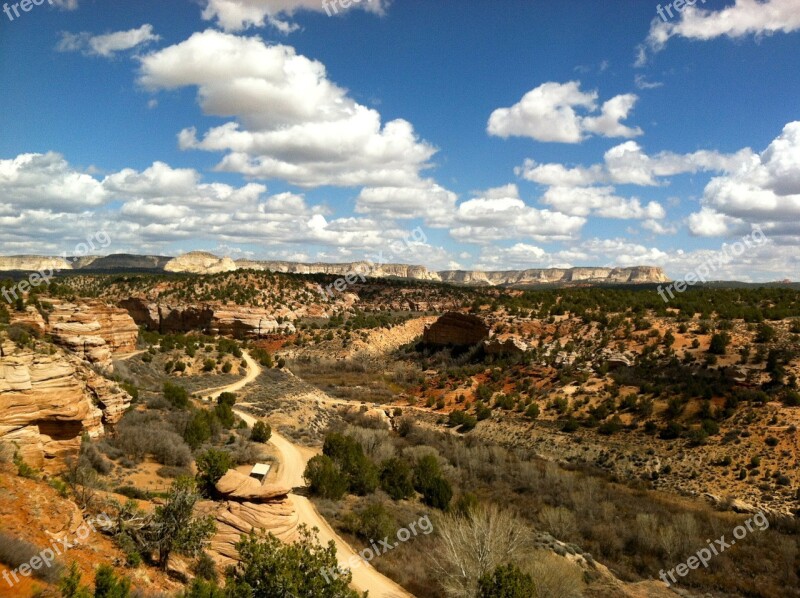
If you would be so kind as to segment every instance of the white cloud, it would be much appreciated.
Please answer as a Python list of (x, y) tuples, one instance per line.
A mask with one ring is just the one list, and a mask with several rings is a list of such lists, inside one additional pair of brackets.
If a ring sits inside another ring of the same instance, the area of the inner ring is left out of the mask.
[(225, 31), (239, 31), (252, 26), (260, 27), (269, 24), (286, 33), (293, 31), (298, 27), (286, 19), (301, 10), (327, 13), (331, 15), (342, 14), (353, 9), (359, 9), (381, 15), (389, 4), (388, 0), (352, 0), (345, 9), (338, 0), (274, 0), (208, 0), (201, 16), (207, 20), (215, 20)]
[(137, 29), (100, 35), (93, 35), (87, 32), (76, 33), (62, 32), (60, 41), (55, 48), (59, 51), (64, 52), (79, 51), (85, 54), (106, 57), (113, 57), (117, 52), (129, 50), (162, 39), (159, 35), (153, 34), (153, 25), (146, 24)]
[(64, 212), (78, 212), (88, 207), (101, 206), (109, 197), (100, 183), (90, 175), (72, 168), (60, 154), (50, 152), (46, 154), (22, 154), (12, 159), (0, 160), (0, 198), (21, 210), (57, 208)]
[(542, 203), (552, 206), (557, 211), (568, 215), (585, 217), (591, 215), (616, 219), (663, 219), (666, 214), (663, 207), (657, 202), (651, 201), (646, 206), (642, 206), (640, 200), (636, 198), (624, 198), (614, 194), (614, 187), (550, 187), (542, 197)]
[(689, 217), (690, 230), (695, 234), (705, 236), (722, 234), (736, 230), (744, 224), (763, 224), (765, 229), (781, 235), (800, 235), (800, 121), (787, 123), (779, 137), (772, 141), (766, 150), (759, 155), (753, 155), (735, 172), (712, 179), (705, 187), (701, 211)]
[(223, 117), (234, 116), (237, 120), (213, 128), (200, 137), (194, 128), (186, 129), (179, 134), (180, 147), (226, 153), (217, 169), (263, 179), (278, 178), (299, 186), (310, 187), (326, 185), (388, 187), (417, 186), (436, 148), (418, 139), (410, 122), (398, 119), (382, 124), (380, 114), (355, 102), (339, 87), (327, 79), (324, 65), (297, 54), (293, 48), (282, 45), (267, 45), (258, 37), (248, 38), (210, 30), (194, 35), (185, 41), (141, 58), (141, 83), (152, 90), (197, 86), (200, 104), (206, 114)]
[(356, 212), (377, 215), (394, 219), (404, 219), (423, 218), (428, 226), (437, 227), (447, 227), (452, 221), (457, 198), (456, 194), (440, 186), (431, 180), (421, 181), (419, 186), (389, 187), (370, 187), (362, 189), (357, 199), (356, 206)]
[(455, 224), (450, 233), (455, 239), (472, 243), (484, 243), (521, 237), (538, 241), (568, 240), (576, 237), (587, 220), (583, 217), (573, 216), (547, 210), (540, 210), (528, 206), (520, 199), (516, 185), (509, 186), (489, 190), (459, 204), (455, 217)]
[(641, 47), (637, 65), (642, 66), (647, 60), (646, 49), (656, 52), (661, 50), (671, 38), (678, 36), (688, 39), (706, 41), (720, 37), (739, 38), (750, 35), (761, 36), (779, 33), (789, 33), (800, 30), (800, 11), (796, 0), (735, 0), (734, 4), (718, 11), (705, 10), (696, 6), (687, 6), (681, 11), (674, 11), (671, 18), (666, 12), (663, 17), (654, 19), (645, 46)]
[[(597, 115), (598, 92), (582, 92), (578, 80), (562, 84), (554, 82), (545, 83), (527, 93), (517, 104), (508, 108), (500, 108), (491, 113), (486, 130), (491, 135), (507, 138), (513, 136), (527, 137), (546, 142), (579, 143), (592, 133), (608, 137), (634, 137), (642, 134), (642, 129), (629, 127), (619, 122), (627, 118), (638, 98), (632, 94), (619, 95), (605, 102)], [(578, 115), (578, 110), (585, 112), (584, 116)]]
[(627, 141), (608, 150), (604, 156), (604, 163), (585, 167), (580, 166), (569, 168), (558, 163), (540, 164), (528, 158), (521, 167), (515, 168), (515, 173), (526, 180), (546, 185), (579, 186), (607, 183), (646, 186), (657, 186), (665, 183), (658, 179), (686, 173), (693, 173), (705, 171), (718, 172), (733, 172), (751, 159), (753, 154), (751, 150), (745, 149), (735, 154), (722, 154), (716, 151), (702, 150), (688, 154), (679, 154), (664, 151), (652, 156), (647, 155), (636, 141)]

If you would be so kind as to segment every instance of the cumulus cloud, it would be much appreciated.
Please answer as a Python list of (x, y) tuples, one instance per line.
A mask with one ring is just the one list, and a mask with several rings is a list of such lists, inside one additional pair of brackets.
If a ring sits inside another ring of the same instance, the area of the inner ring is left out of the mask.
[(459, 204), (455, 216), (455, 222), (450, 234), (456, 239), (472, 243), (483, 243), (520, 237), (537, 241), (569, 240), (576, 237), (586, 222), (586, 217), (574, 216), (548, 210), (541, 210), (528, 206), (520, 197), (516, 185), (511, 185), (489, 190)]
[(114, 56), (117, 52), (129, 50), (162, 39), (153, 32), (153, 26), (149, 24), (144, 24), (140, 28), (100, 35), (93, 35), (87, 32), (76, 33), (62, 32), (61, 37), (56, 47), (57, 51), (64, 52), (79, 51), (87, 55), (94, 55), (108, 58)]
[(724, 154), (714, 151), (702, 150), (688, 154), (680, 154), (664, 151), (652, 156), (647, 155), (636, 141), (627, 141), (608, 150), (604, 155), (604, 163), (587, 167), (579, 166), (571, 168), (558, 163), (540, 164), (528, 158), (521, 167), (515, 168), (515, 173), (526, 180), (547, 185), (578, 186), (609, 183), (648, 186), (661, 185), (665, 183), (661, 178), (674, 176), (687, 173), (708, 172), (733, 172), (749, 161), (754, 153), (746, 148), (734, 154)]
[(74, 168), (59, 154), (52, 152), (44, 154), (22, 154), (12, 159), (0, 159), (0, 197), (2, 201), (23, 210), (56, 208), (64, 212), (79, 212), (89, 207), (99, 206), (107, 200), (108, 196), (106, 191), (99, 182), (90, 175)]
[(208, 30), (191, 36), (188, 40), (142, 57), (140, 83), (152, 90), (197, 86), (200, 105), (206, 114), (237, 119), (211, 129), (200, 137), (194, 128), (185, 129), (178, 135), (181, 148), (225, 152), (217, 170), (240, 173), (253, 178), (282, 179), (299, 186), (312, 187), (324, 185), (386, 187), (419, 186), (421, 170), (427, 168), (436, 149), (418, 138), (412, 125), (401, 118), (382, 124), (380, 113), (354, 102), (346, 92), (328, 79), (324, 65), (297, 54), (293, 48), (283, 45), (267, 45), (259, 37), (244, 37)]
[(759, 155), (754, 154), (735, 172), (711, 179), (704, 191), (701, 211), (689, 216), (689, 227), (694, 234), (705, 236), (722, 234), (740, 229), (743, 223), (764, 225), (764, 229), (780, 235), (800, 235), (800, 120), (786, 124), (780, 135)]
[(596, 91), (582, 92), (578, 80), (565, 83), (547, 82), (530, 91), (516, 104), (508, 108), (500, 108), (491, 113), (486, 130), (490, 135), (506, 138), (514, 136), (526, 137), (545, 142), (579, 143), (592, 134), (608, 137), (634, 137), (643, 134), (642, 129), (629, 127), (620, 122), (628, 117), (638, 98), (633, 93), (616, 96), (602, 104), (598, 114), (597, 100), (599, 96)]
[(677, 36), (689, 39), (706, 41), (720, 37), (739, 38), (751, 35), (758, 36), (771, 35), (777, 33), (789, 33), (800, 30), (800, 13), (796, 0), (735, 0), (734, 4), (718, 11), (706, 10), (697, 6), (688, 6), (677, 12), (671, 4), (672, 16), (654, 19), (645, 44), (640, 47), (637, 65), (642, 66), (647, 60), (647, 50), (657, 52), (663, 49), (670, 39)]
[(542, 203), (552, 206), (557, 211), (568, 215), (585, 217), (591, 215), (615, 219), (663, 219), (666, 215), (665, 210), (658, 202), (652, 201), (643, 206), (638, 198), (625, 198), (615, 195), (613, 187), (550, 187), (542, 197)]
[(358, 9), (377, 14), (383, 14), (389, 0), (354, 0), (344, 7), (336, 0), (331, 0), (326, 11), (326, 3), (321, 0), (207, 0), (202, 16), (207, 20), (215, 20), (225, 31), (240, 31), (252, 26), (262, 27), (268, 24), (285, 33), (293, 31), (298, 27), (289, 20), (296, 12), (303, 11), (326, 12), (331, 15), (343, 14), (350, 10)]
[(419, 181), (419, 186), (385, 187), (370, 187), (362, 189), (356, 201), (356, 212), (370, 214), (393, 219), (406, 219), (423, 218), (428, 226), (435, 227), (447, 227), (452, 221), (457, 198), (456, 194), (440, 186), (431, 180)]

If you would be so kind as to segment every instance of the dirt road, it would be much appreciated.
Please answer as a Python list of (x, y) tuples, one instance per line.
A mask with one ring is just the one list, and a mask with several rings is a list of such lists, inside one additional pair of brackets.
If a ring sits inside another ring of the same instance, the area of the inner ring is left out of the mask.
[[(370, 598), (413, 598), (413, 595), (360, 559), (352, 548), (342, 539), (336, 533), (308, 499), (295, 493), (290, 493), (289, 497), (299, 517), (299, 522), (305, 524), (310, 528), (316, 527), (319, 531), (319, 539), (324, 545), (333, 540), (337, 548), (337, 555), (340, 565), (344, 568), (348, 567), (348, 561), (357, 559), (362, 564), (353, 570), (353, 587), (359, 591), (369, 591)], [(300, 489), (306, 485), (302, 477), (307, 463), (318, 451), (296, 445), (274, 430), (270, 441), (280, 453), (280, 462), (274, 483)], [(243, 379), (229, 386), (201, 393), (214, 399), (224, 392), (236, 392), (255, 380), (261, 372), (261, 368), (248, 353), (244, 352), (243, 356), (248, 365), (248, 373)], [(250, 427), (259, 419), (239, 409), (233, 409)]]

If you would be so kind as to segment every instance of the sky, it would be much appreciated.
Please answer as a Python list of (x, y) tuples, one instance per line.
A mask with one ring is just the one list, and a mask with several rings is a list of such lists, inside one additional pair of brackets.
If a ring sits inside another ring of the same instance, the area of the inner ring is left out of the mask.
[(344, 262), (359, 260), (421, 264), (433, 270), (469, 269), (488, 270), (589, 266), (661, 266), (674, 279), (713, 263), (709, 278), (753, 281), (800, 280), (800, 0), (597, 1), (593, 0), (135, 0), (17, 0), (3, 3), (0, 15), (0, 254), (75, 255), (88, 239), (109, 238), (91, 253), (180, 254), (198, 249), (238, 259)]

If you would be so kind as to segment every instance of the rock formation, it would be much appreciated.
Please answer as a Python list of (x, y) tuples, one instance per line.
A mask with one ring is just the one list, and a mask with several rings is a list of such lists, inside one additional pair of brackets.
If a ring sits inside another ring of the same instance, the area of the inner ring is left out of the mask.
[(164, 271), (165, 266), (173, 259), (169, 257), (126, 254), (113, 254), (106, 256), (89, 256), (77, 258), (73, 262), (73, 269), (87, 269), (97, 271), (135, 271), (139, 270), (158, 271)]
[(363, 275), (364, 277), (383, 278), (393, 277), (414, 280), (429, 280), (436, 281), (440, 280), (438, 273), (429, 271), (426, 267), (418, 265), (372, 263), (367, 261), (347, 263), (305, 263), (278, 261), (263, 261), (237, 260), (236, 264), (238, 268), (287, 273), (306, 274), (323, 274), (339, 276), (350, 274)]
[(112, 353), (126, 353), (135, 351), (138, 334), (138, 327), (133, 319), (124, 309), (111, 306), (99, 301), (89, 301), (80, 305), (52, 299), (52, 307), (44, 311), (47, 328), (55, 343), (63, 346), (92, 363), (96, 363), (106, 368), (111, 368)]
[(222, 334), (240, 338), (251, 337), (255, 338), (277, 333), (295, 333), (295, 326), (289, 322), (279, 323), (273, 311), (267, 309), (214, 303), (194, 305), (162, 304), (152, 302), (139, 298), (130, 298), (120, 302), (120, 306), (126, 310), (137, 324), (159, 333), (201, 331), (211, 334)]
[(229, 272), (237, 270), (237, 266), (231, 258), (227, 257), (220, 258), (212, 254), (205, 252), (190, 252), (186, 254), (172, 259), (164, 267), (165, 272), (181, 272), (197, 274), (212, 274), (224, 272)]
[(442, 316), (434, 323), (425, 329), (423, 333), (423, 342), (433, 345), (444, 346), (464, 347), (476, 345), (489, 338), (491, 334), (489, 327), (477, 316), (455, 312), (449, 312)]
[(22, 271), (29, 272), (59, 270), (67, 270), (72, 269), (72, 265), (67, 261), (61, 257), (39, 256), (0, 256), (0, 271)]
[(104, 434), (104, 424), (115, 424), (130, 404), (130, 396), (113, 383), (89, 369), (78, 358), (58, 352), (51, 355), (17, 348), (7, 341), (3, 346), (4, 357), (0, 357), (0, 443), (15, 443), (25, 462), (36, 467), (55, 465), (52, 460), (79, 449), (82, 433), (88, 433), (92, 438)]
[(210, 543), (209, 549), (213, 557), (221, 564), (232, 564), (238, 557), (235, 545), (243, 534), (247, 534), (254, 530), (268, 532), (285, 541), (294, 540), (299, 518), (288, 496), (289, 489), (273, 486), (262, 486), (257, 480), (235, 470), (229, 470), (219, 481), (216, 486), (217, 491), (222, 497), (222, 501), (201, 503), (198, 510), (214, 515), (217, 525), (217, 531)]
[(496, 286), (519, 286), (549, 284), (602, 283), (657, 283), (670, 281), (661, 268), (645, 266), (626, 268), (581, 268), (559, 269), (536, 269), (501, 271), (443, 271), (438, 273), (442, 281), (454, 284)]

